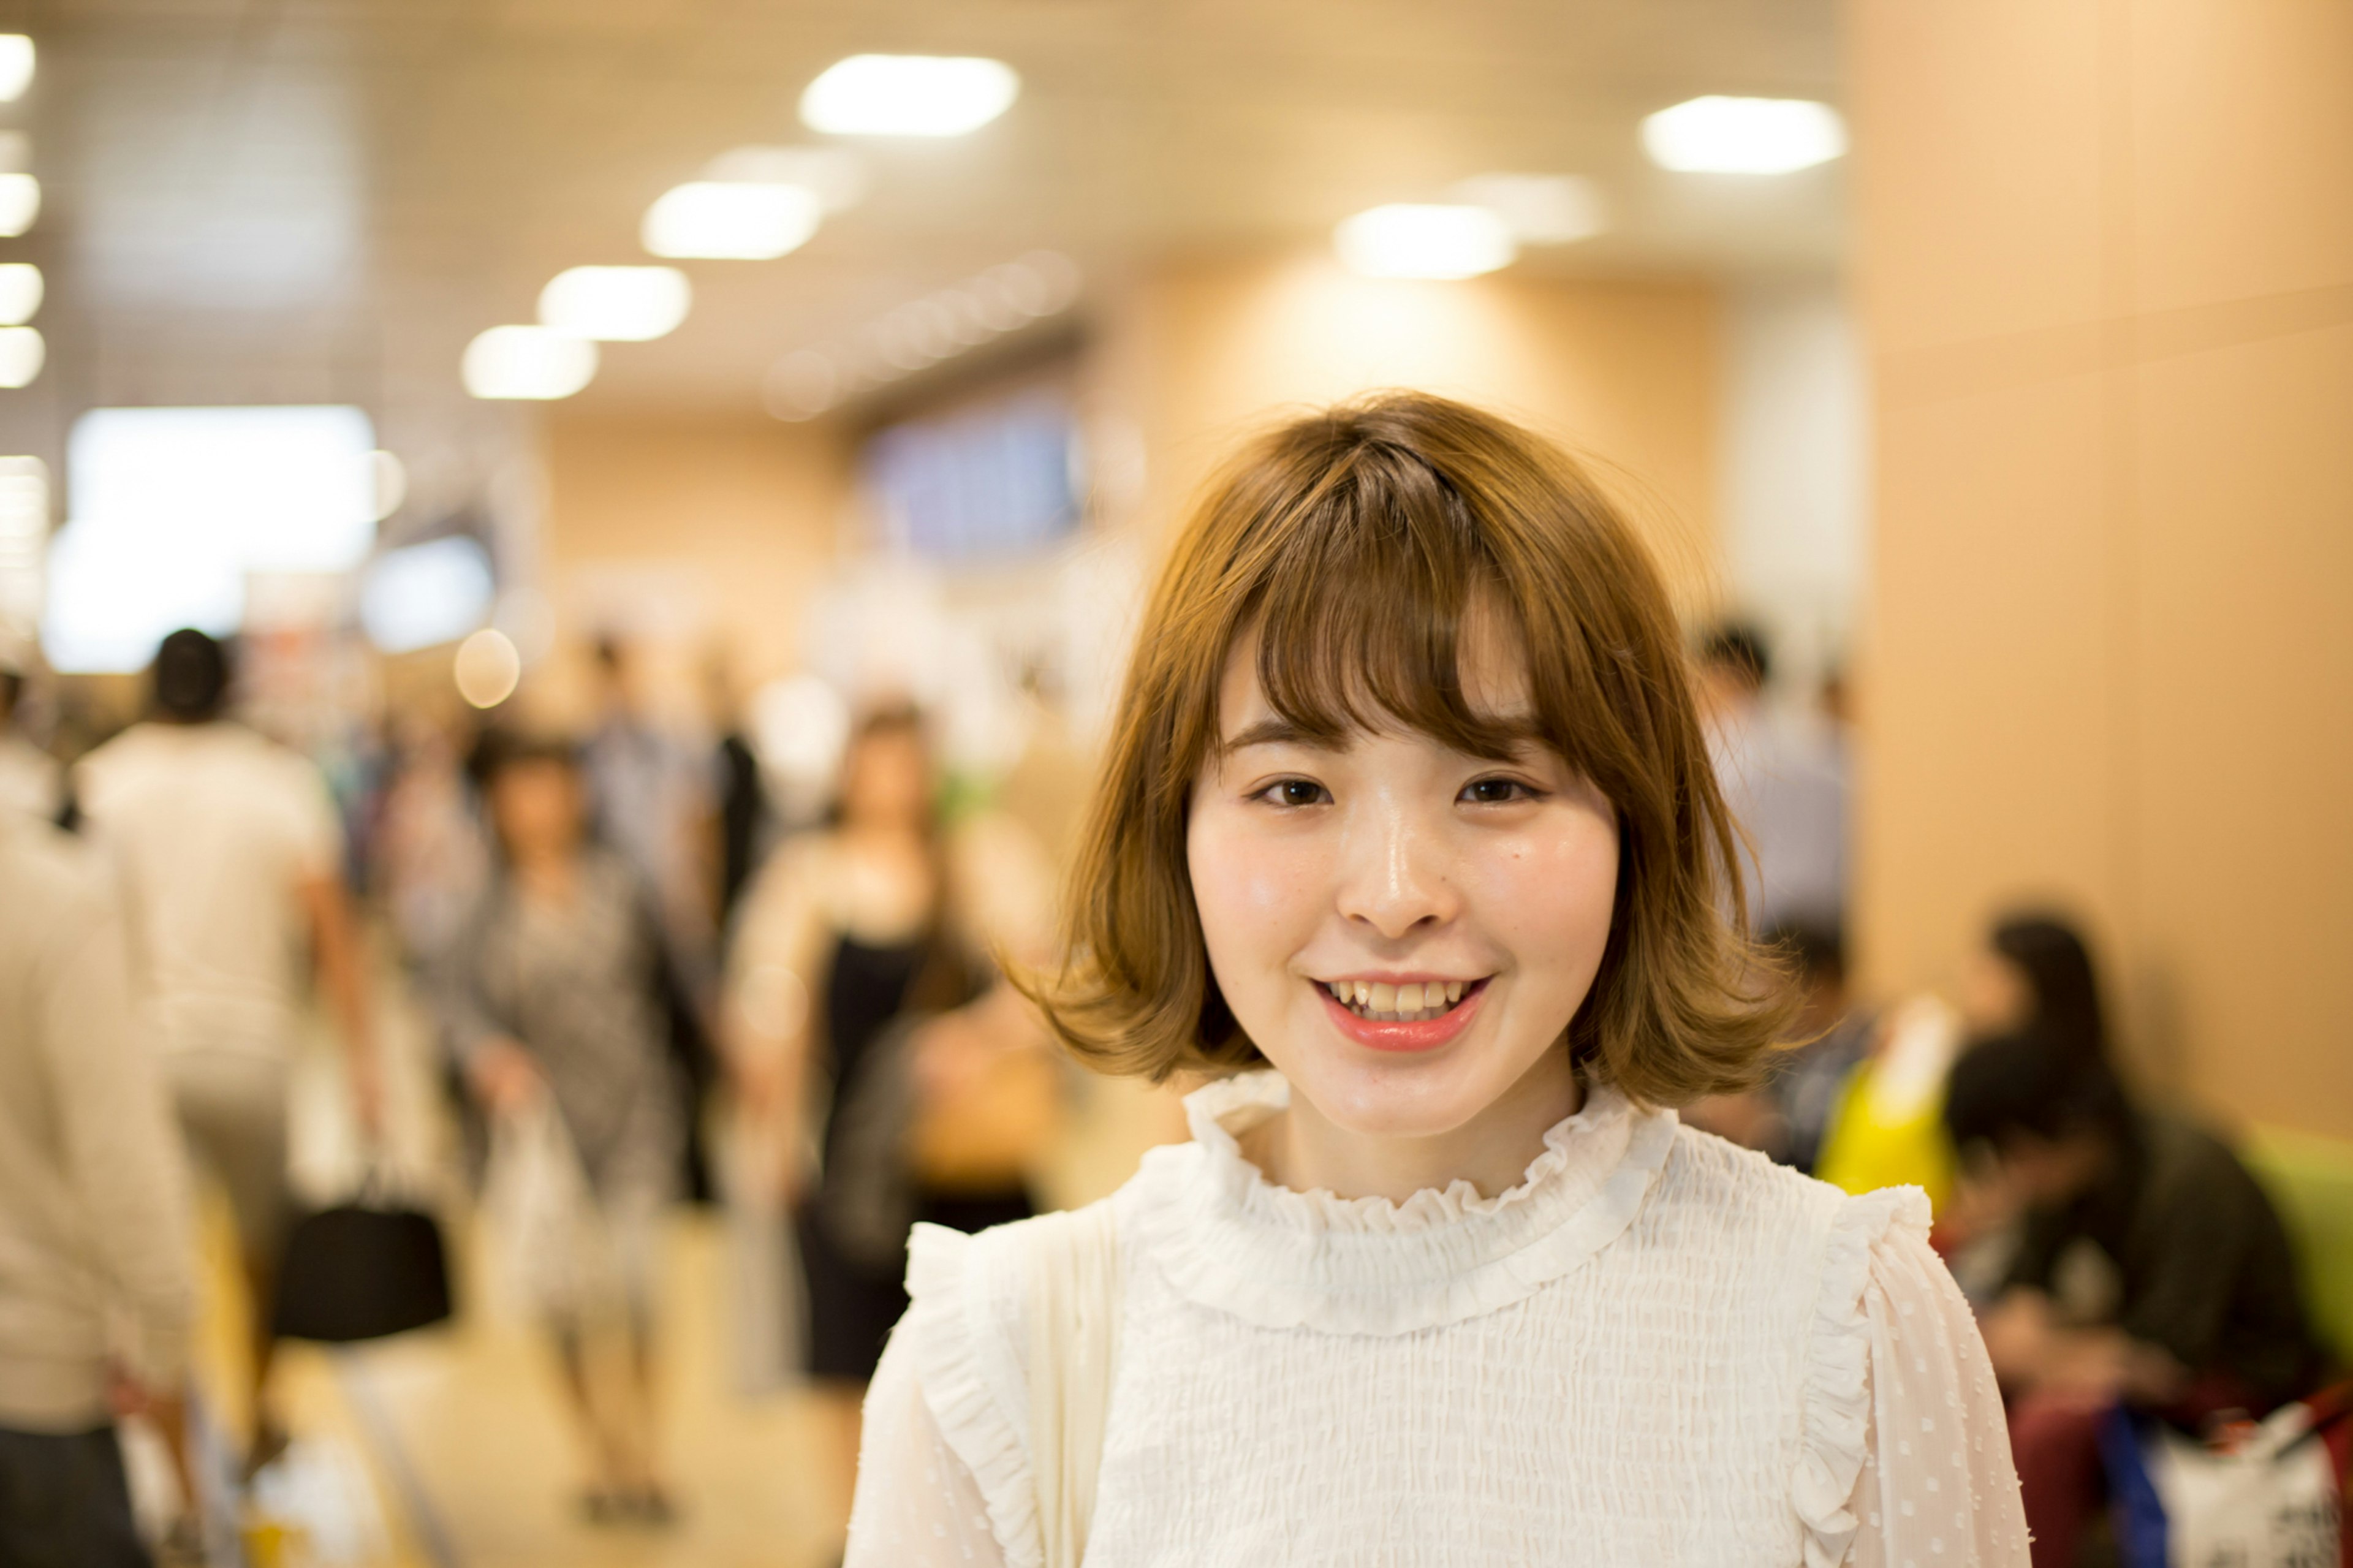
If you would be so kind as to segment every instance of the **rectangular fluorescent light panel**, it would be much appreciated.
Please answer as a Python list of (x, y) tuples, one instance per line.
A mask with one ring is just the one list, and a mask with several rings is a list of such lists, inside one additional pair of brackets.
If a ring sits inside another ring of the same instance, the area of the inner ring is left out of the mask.
[(832, 134), (923, 137), (949, 137), (965, 134), (997, 119), (1011, 106), (1019, 92), (1018, 76), (1006, 63), (987, 58), (876, 55), (850, 56), (829, 68), (807, 86), (799, 103), (802, 121), (813, 130)]
[(586, 387), (596, 373), (598, 355), (595, 342), (535, 325), (502, 325), (488, 329), (471, 340), (461, 360), (461, 376), (467, 391), (477, 398), (498, 400), (554, 400), (570, 396)]
[(675, 329), (686, 316), (692, 299), (689, 279), (676, 268), (654, 266), (586, 266), (569, 268), (551, 280), (539, 298), (540, 324), (554, 331), (579, 339), (638, 342), (659, 338)]
[(16, 102), (29, 87), (36, 74), (37, 54), (34, 41), (25, 34), (0, 34), (0, 102)]
[(1646, 151), (1658, 165), (1676, 172), (1778, 174), (1810, 167), (1840, 157), (1847, 149), (1845, 128), (1838, 112), (1824, 103), (1809, 100), (1707, 96), (1691, 100), (1650, 115), (1643, 122), (1642, 136)]
[(1335, 231), (1335, 245), (1344, 263), (1358, 274), (1376, 278), (1458, 279), (1480, 275), (1506, 266), (1516, 258), (1516, 244), (1507, 223), (1489, 208), (1474, 205), (1396, 204), (1369, 209), (1343, 221)]
[(650, 254), (670, 258), (774, 259), (798, 248), (815, 234), (825, 210), (818, 194), (798, 185), (744, 182), (697, 181), (675, 186), (650, 205), (641, 225), (640, 240)]
[(374, 433), (366, 415), (355, 406), (95, 408), (77, 420), (68, 442), (69, 520), (50, 542), (43, 634), (44, 647), (54, 668), (71, 672), (132, 672), (145, 668), (164, 635), (184, 625), (227, 634), (243, 619), (245, 580), (250, 573), (332, 573), (354, 567), (373, 546), (377, 498)]

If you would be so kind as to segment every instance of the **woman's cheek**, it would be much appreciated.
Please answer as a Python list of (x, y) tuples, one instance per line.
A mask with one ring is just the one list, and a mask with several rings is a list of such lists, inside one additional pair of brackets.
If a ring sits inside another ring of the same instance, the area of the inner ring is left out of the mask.
[(1188, 855), (1196, 898), (1212, 953), (1235, 942), (1250, 942), (1262, 958), (1278, 963), (1296, 943), (1282, 946), (1279, 942), (1297, 921), (1307, 872), (1302, 865), (1302, 847), (1275, 836), (1253, 833), (1221, 812), (1198, 816), (1189, 837)]
[(1580, 814), (1549, 831), (1531, 834), (1498, 847), (1479, 868), (1480, 898), (1494, 928), (1510, 933), (1514, 945), (1528, 951), (1559, 952), (1577, 949), (1607, 937), (1617, 878), (1617, 844), (1615, 826), (1594, 821)]

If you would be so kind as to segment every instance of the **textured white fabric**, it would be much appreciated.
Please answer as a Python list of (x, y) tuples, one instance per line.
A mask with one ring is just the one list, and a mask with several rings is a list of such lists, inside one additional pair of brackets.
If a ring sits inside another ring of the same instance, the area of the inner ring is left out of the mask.
[[(1583, 1111), (1554, 1129), (1522, 1184), (1490, 1199), (1463, 1185), (1392, 1204), (1273, 1188), (1240, 1155), (1233, 1134), (1287, 1101), (1281, 1079), (1260, 1073), (1193, 1096), (1194, 1142), (1155, 1152), (1116, 1198), (1125, 1304), (1089, 1568), (1188, 1563), (1341, 1564), (1657, 1563), (2024, 1568), (2025, 1535), (1997, 1395), (1967, 1309), (1925, 1242), (1926, 1203), (1908, 1188), (1852, 1199), (1598, 1089)], [(1033, 1568), (1040, 1559), (1027, 1415), (1021, 1226), (968, 1237), (927, 1231), (910, 1261), (911, 1308), (877, 1374), (849, 1557), (851, 1568), (973, 1563)]]

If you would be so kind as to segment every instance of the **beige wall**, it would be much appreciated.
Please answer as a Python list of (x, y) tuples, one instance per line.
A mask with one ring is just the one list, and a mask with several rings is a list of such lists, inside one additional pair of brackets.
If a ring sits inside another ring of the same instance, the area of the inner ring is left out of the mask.
[(1716, 290), (1702, 283), (1555, 280), (1509, 274), (1461, 282), (1376, 281), (1355, 277), (1323, 257), (1167, 265), (1135, 280), (1114, 298), (1100, 365), (1104, 400), (1133, 416), (1143, 434), (1148, 481), (1141, 515), (1147, 533), (1160, 534), (1203, 478), (1242, 437), (1288, 409), (1324, 403), (1376, 386), (1409, 386), (1446, 394), (1512, 415), (1595, 461), (1604, 480), (1633, 510), (1662, 554), (1679, 595), (1688, 605), (1714, 597), (1718, 557), (1715, 539), (1719, 323)]
[(1891, 984), (1946, 974), (1994, 906), (2019, 894), (2055, 895), (2088, 911), (2106, 946), (2134, 1055), (2149, 1075), (2227, 1113), (2353, 1135), (2353, 9), (2316, 0), (1850, 0), (1862, 312), (1876, 387), (1876, 569), (1866, 661), (1859, 935), (1871, 975)]
[[(1144, 458), (1112, 520), (1155, 542), (1205, 474), (1240, 438), (1282, 411), (1384, 385), (1411, 385), (1459, 395), (1517, 416), (1588, 456), (1647, 530), (1687, 607), (1716, 594), (1718, 299), (1708, 285), (1490, 279), (1462, 283), (1372, 283), (1313, 258), (1163, 266), (1101, 294), (1092, 307), (1094, 338), (1082, 377), (1090, 416), (1126, 432)], [(547, 492), (541, 563), (568, 649), (601, 628), (633, 632), (668, 663), (719, 639), (732, 647), (741, 676), (756, 680), (798, 663), (807, 588), (834, 558), (853, 508), (848, 430), (840, 420), (790, 426), (756, 416), (674, 415), (554, 407), (543, 429)], [(559, 710), (577, 706), (578, 682), (563, 659), (541, 686)]]
[(784, 425), (758, 414), (733, 416), (551, 409), (543, 433), (546, 489), (541, 566), (566, 644), (612, 629), (650, 643), (677, 679), (681, 658), (700, 660), (714, 645), (726, 648), (740, 679), (754, 682), (796, 666), (800, 658), (803, 607), (808, 590), (831, 561), (849, 492), (847, 459), (839, 436), (828, 426)]

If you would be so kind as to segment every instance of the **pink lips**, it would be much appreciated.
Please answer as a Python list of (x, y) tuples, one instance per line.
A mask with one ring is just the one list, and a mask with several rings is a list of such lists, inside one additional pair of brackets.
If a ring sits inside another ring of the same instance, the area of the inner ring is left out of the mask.
[(1346, 1037), (1366, 1048), (1387, 1052), (1409, 1053), (1431, 1051), (1450, 1043), (1467, 1027), (1484, 995), (1488, 981), (1481, 980), (1466, 990), (1461, 1001), (1438, 1017), (1414, 1021), (1381, 1021), (1362, 1017), (1339, 1003), (1322, 984), (1314, 986), (1334, 1026)]

